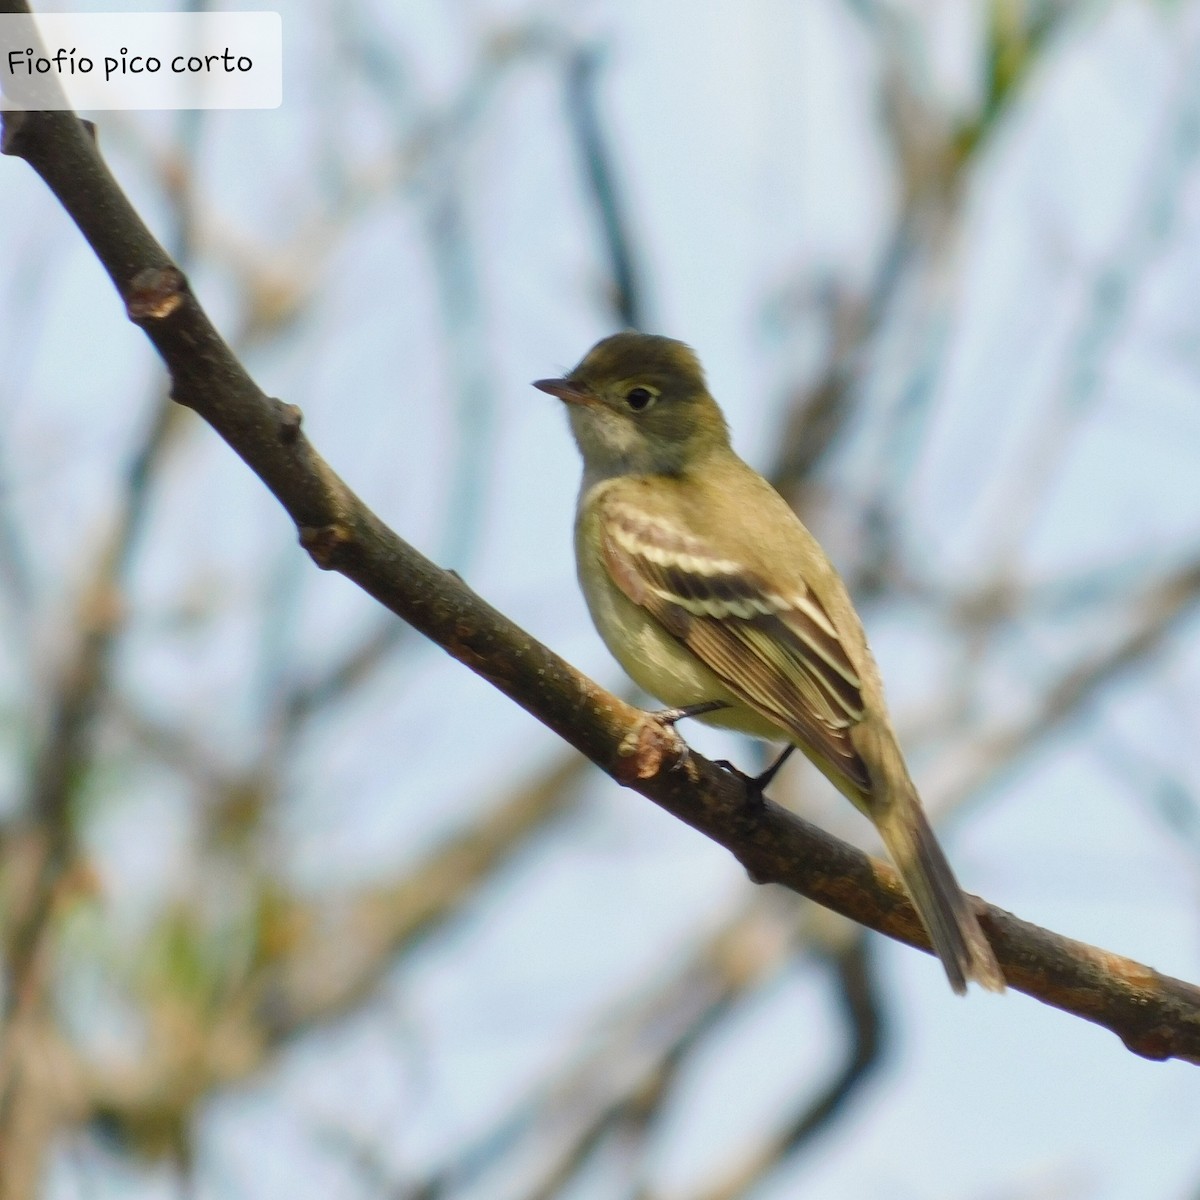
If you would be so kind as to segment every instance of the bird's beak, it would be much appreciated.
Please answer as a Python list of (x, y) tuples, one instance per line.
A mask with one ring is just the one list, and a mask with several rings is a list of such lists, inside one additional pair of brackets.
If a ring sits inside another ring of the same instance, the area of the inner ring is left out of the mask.
[(542, 391), (555, 396), (566, 403), (583, 406), (592, 405), (595, 401), (595, 397), (591, 390), (568, 378), (552, 378), (534, 381), (533, 386)]

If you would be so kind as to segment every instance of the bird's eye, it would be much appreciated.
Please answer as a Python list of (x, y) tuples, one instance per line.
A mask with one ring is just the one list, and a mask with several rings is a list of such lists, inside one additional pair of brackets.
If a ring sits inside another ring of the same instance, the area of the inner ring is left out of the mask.
[(650, 406), (655, 398), (654, 393), (643, 387), (635, 387), (626, 394), (626, 402), (633, 411), (639, 412), (644, 410)]

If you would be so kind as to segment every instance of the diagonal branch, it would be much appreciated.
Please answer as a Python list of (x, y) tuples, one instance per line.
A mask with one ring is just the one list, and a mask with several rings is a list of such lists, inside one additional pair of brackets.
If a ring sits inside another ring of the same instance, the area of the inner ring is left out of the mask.
[[(759, 882), (779, 882), (848, 917), (915, 947), (929, 946), (894, 871), (771, 803), (752, 804), (741, 782), (693, 752), (659, 722), (604, 691), (398, 537), (363, 504), (304, 438), (298, 410), (262, 393), (215, 330), (179, 271), (146, 228), (109, 172), (84, 124), (68, 112), (7, 113), (2, 150), (26, 159), (69, 212), (114, 282), (132, 320), (144, 330), (168, 366), (174, 399), (195, 409), (260, 477), (296, 523), (302, 543), (320, 567), (339, 571), (519, 704), (611, 775), (730, 850)], [(1136, 1053), (1155, 1059), (1177, 1057), (1200, 1063), (1200, 989), (1109, 952), (1067, 939), (982, 903), (978, 910), (1011, 986), (1049, 1004), (1111, 1029)]]

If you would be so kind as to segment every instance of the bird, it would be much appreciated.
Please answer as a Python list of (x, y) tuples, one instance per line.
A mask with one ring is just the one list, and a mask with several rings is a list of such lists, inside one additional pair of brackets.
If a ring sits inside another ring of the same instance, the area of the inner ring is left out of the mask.
[(563, 401), (584, 464), (573, 533), (578, 579), (592, 620), (611, 653), (640, 688), (682, 714), (786, 746), (781, 760), (796, 747), (875, 825), (955, 992), (963, 994), (969, 981), (1002, 992), (1006, 982), (993, 950), (929, 823), (888, 715), (881, 677), (846, 586), (818, 542), (779, 493), (734, 451), (725, 417), (710, 392), (698, 357), (686, 343), (664, 336), (628, 331), (605, 337), (564, 377), (536, 380), (533, 386)]

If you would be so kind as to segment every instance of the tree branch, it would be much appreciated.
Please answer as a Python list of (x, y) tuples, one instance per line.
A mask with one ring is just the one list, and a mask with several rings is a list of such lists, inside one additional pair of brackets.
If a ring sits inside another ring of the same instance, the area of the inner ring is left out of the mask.
[[(778, 882), (862, 924), (926, 950), (926, 937), (893, 871), (770, 802), (754, 804), (739, 781), (686, 747), (672, 730), (600, 688), (399, 538), (366, 507), (310, 445), (300, 429), (300, 410), (263, 395), (211, 324), (180, 272), (147, 230), (105, 166), (88, 128), (69, 112), (6, 113), (2, 149), (29, 161), (71, 215), (114, 282), (131, 319), (143, 329), (169, 367), (173, 398), (197, 411), (260, 477), (296, 523), (302, 543), (320, 567), (339, 571), (547, 725), (613, 777), (729, 849), (759, 882)], [(1200, 1062), (1200, 989), (1113, 954), (1057, 935), (982, 903), (978, 909), (1010, 985), (1042, 1001), (1113, 1030), (1135, 1054)], [(0, 9), (12, 11), (17, 0), (5, 0)]]
[(594, 210), (611, 275), (610, 303), (623, 328), (644, 329), (647, 314), (640, 273), (637, 267), (629, 221), (617, 179), (617, 174), (601, 117), (596, 78), (603, 65), (603, 51), (594, 44), (574, 50), (567, 60), (565, 77), (568, 127), (575, 145), (584, 184)]
[(863, 938), (856, 938), (830, 961), (836, 976), (840, 1011), (847, 1031), (845, 1060), (824, 1088), (804, 1107), (786, 1127), (770, 1135), (698, 1193), (694, 1200), (736, 1200), (749, 1194), (753, 1188), (829, 1124), (881, 1064), (886, 1028), (878, 1003), (879, 989), (871, 961), (872, 949)]

